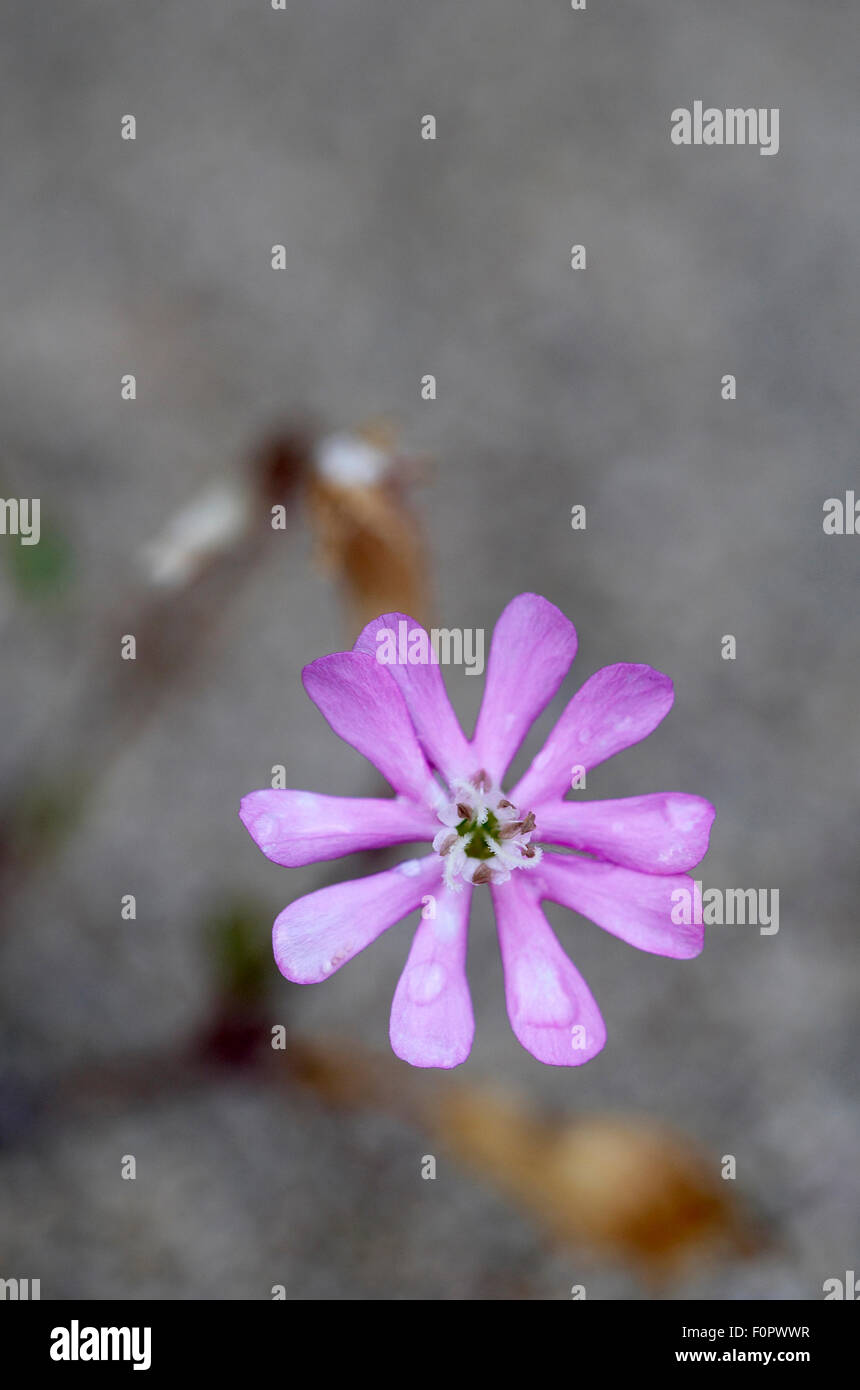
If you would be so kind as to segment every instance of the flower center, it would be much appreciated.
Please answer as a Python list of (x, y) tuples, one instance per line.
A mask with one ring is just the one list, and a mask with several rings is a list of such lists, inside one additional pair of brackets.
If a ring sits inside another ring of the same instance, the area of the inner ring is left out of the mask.
[(467, 780), (451, 783), (450, 798), (437, 813), (443, 827), (434, 838), (433, 847), (444, 861), (444, 882), (457, 892), (464, 881), (474, 884), (502, 883), (509, 879), (513, 870), (534, 867), (541, 859), (541, 850), (530, 843), (535, 827), (535, 816), (530, 810), (524, 817), (485, 772), (481, 770)]

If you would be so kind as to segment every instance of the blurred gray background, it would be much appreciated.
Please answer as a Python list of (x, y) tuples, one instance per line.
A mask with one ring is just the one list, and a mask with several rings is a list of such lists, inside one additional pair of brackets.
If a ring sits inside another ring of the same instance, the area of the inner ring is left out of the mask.
[[(820, 1298), (823, 1280), (858, 1266), (857, 923), (858, 538), (823, 535), (822, 502), (858, 484), (858, 11), (836, 0), (614, 0), (574, 14), (565, 0), (317, 0), (275, 13), (266, 0), (84, 0), (28, 8), (5, 1), (0, 76), (3, 181), (0, 373), (3, 495), (37, 496), (68, 554), (58, 593), (28, 597), (3, 565), (1, 774), (12, 803), (30, 777), (63, 776), (106, 631), (121, 633), (140, 596), (139, 548), (212, 479), (230, 475), (269, 430), (305, 417), (342, 429), (381, 413), (396, 420), (404, 447), (429, 459), (416, 501), (432, 561), (435, 613), (444, 624), (488, 629), (513, 593), (540, 591), (572, 617), (581, 642), (574, 672), (525, 751), (528, 755), (578, 683), (609, 661), (648, 662), (675, 678), (676, 706), (657, 734), (588, 777), (593, 797), (678, 789), (707, 795), (718, 809), (704, 884), (780, 890), (780, 934), (717, 926), (694, 963), (645, 957), (560, 908), (549, 913), (608, 1021), (606, 1050), (583, 1070), (541, 1069), (509, 1032), (489, 902), (476, 895), (469, 958), (478, 1030), (467, 1079), (508, 1083), (559, 1114), (641, 1113), (678, 1127), (714, 1164), (735, 1153), (740, 1195), (774, 1237), (757, 1256), (696, 1267), (660, 1290), (667, 1298)], [(309, 530), (299, 511), (226, 606), (200, 657), (134, 737), (124, 735), (62, 845), (5, 886), (0, 985), (3, 1145), (0, 1155), (0, 1276), (41, 1277), (44, 1297), (266, 1298), (276, 1282), (294, 1299), (557, 1299), (584, 1280), (590, 1298), (646, 1297), (649, 1288), (622, 1260), (557, 1246), (473, 1173), (445, 1160), (435, 1183), (418, 1178), (428, 1140), (404, 1119), (370, 1109), (339, 1112), (236, 1071), (176, 1095), (168, 1085), (84, 1115), (53, 1110), (62, 1076), (180, 1047), (207, 1019), (212, 987), (202, 928), (219, 906), (246, 894), (271, 920), (290, 899), (332, 879), (332, 865), (289, 871), (267, 863), (237, 821), (238, 800), (284, 762), (290, 786), (372, 795), (373, 773), (330, 732), (299, 683), (303, 664), (345, 643), (336, 587), (311, 566)], [(321, 987), (290, 986), (268, 961), (268, 1015), (295, 1030), (386, 1050), (389, 1004), (412, 934), (404, 922)], [(694, 102), (781, 108), (781, 150), (674, 147), (670, 111)], [(476, 715), (482, 682), (453, 670), (448, 689), (467, 728)], [(121, 373), (137, 374), (138, 400), (120, 401)], [(119, 921), (121, 894), (137, 895), (137, 921)], [(570, 271), (571, 243), (587, 245), (587, 271)], [(570, 531), (572, 504), (588, 506), (588, 531)], [(118, 1177), (124, 1153), (137, 1155), (136, 1183)], [(437, 117), (437, 141), (418, 138), (423, 113)], [(421, 401), (418, 382), (435, 373), (439, 399)], [(137, 141), (119, 139), (123, 114), (137, 116)], [(737, 375), (737, 401), (721, 400), (720, 378)], [(272, 244), (287, 246), (287, 270), (270, 269)], [(724, 633), (737, 636), (737, 661), (719, 656)]]

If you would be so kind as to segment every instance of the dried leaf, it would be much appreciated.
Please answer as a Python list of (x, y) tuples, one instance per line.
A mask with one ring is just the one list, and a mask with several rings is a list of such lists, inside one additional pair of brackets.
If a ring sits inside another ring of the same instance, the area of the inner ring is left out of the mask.
[(565, 1242), (601, 1248), (635, 1262), (654, 1279), (663, 1278), (692, 1254), (730, 1245), (746, 1253), (754, 1243), (740, 1220), (729, 1188), (719, 1177), (716, 1158), (708, 1162), (684, 1137), (649, 1119), (610, 1115), (558, 1121), (537, 1117), (519, 1099), (472, 1087), (459, 1090), (442, 1101), (439, 1114), (439, 1133), (458, 1154), (532, 1212), (552, 1236)]
[(762, 1242), (740, 1210), (730, 1184), (721, 1181), (716, 1159), (707, 1160), (685, 1137), (651, 1119), (608, 1114), (564, 1120), (536, 1113), (523, 1097), (488, 1086), (454, 1084), (406, 1069), (392, 1060), (350, 1046), (292, 1040), (289, 1059), (294, 1076), (333, 1106), (379, 1108), (419, 1124), (453, 1155), (531, 1214), (554, 1240), (579, 1248), (588, 1247), (635, 1265), (645, 1277), (656, 1282), (668, 1277), (693, 1256), (752, 1253)]
[(332, 435), (320, 441), (315, 454), (315, 467), (308, 480), (306, 497), (320, 565), (340, 581), (348, 601), (351, 629), (357, 631), (382, 611), (403, 611), (423, 622), (426, 618), (428, 584), (426, 555), (420, 528), (408, 504), (398, 473), (398, 463), (388, 441), (365, 435)]

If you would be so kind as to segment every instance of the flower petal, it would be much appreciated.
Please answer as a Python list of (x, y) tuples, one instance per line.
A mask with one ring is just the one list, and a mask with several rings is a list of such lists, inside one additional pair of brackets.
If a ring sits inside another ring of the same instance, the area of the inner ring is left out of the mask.
[(419, 905), (423, 896), (434, 891), (440, 884), (439, 856), (431, 855), (423, 859), (407, 861), (391, 869), (363, 878), (325, 887), (296, 900), (280, 913), (273, 926), (274, 955), (279, 971), (296, 984), (316, 983), (326, 979), (378, 937), (384, 931)]
[(654, 730), (671, 708), (674, 696), (670, 678), (646, 665), (618, 664), (599, 669), (571, 699), (541, 750), (509, 797), (519, 806), (533, 807), (552, 798), (560, 798), (570, 786), (572, 768), (578, 766), (589, 770), (620, 751), (639, 742)]
[(488, 661), (485, 689), (473, 739), (473, 751), (478, 764), (500, 782), (530, 727), (557, 692), (575, 656), (578, 641), (574, 626), (555, 605), (538, 595), (525, 593), (514, 598), (503, 611), (495, 626)]
[(470, 1052), (474, 1033), (474, 1019), (465, 968), (471, 888), (459, 893), (444, 888), (435, 894), (435, 917), (421, 918), (406, 965), (398, 983), (392, 1005), (390, 1028), (391, 1046), (396, 1055), (415, 1066), (452, 1068), (465, 1061)]
[(359, 851), (421, 840), (432, 840), (439, 828), (439, 821), (427, 808), (407, 799), (344, 798), (297, 790), (262, 789), (250, 793), (241, 800), (240, 818), (256, 844), (269, 859), (282, 866), (293, 867), (331, 859)]
[(492, 889), (504, 970), (507, 1009), (513, 1031), (523, 1046), (538, 1060), (551, 1065), (574, 1066), (587, 1062), (603, 1048), (606, 1038), (606, 1028), (586, 982), (564, 952), (537, 901), (536, 893), (522, 875), (514, 875), (508, 882)]
[[(540, 896), (562, 904), (583, 915), (607, 931), (643, 951), (679, 959), (693, 958), (701, 952), (704, 942), (704, 929), (701, 923), (701, 898), (699, 886), (687, 875), (653, 875), (590, 860), (574, 855), (565, 856), (545, 853), (536, 872), (543, 886)], [(699, 921), (674, 921), (686, 915)]]
[[(439, 665), (435, 663), (398, 662), (383, 666), (395, 680), (404, 698), (420, 743), (428, 759), (449, 781), (468, 776), (472, 769), (473, 756), (450, 702)], [(429, 636), (419, 623), (401, 612), (382, 614), (366, 626), (356, 641), (354, 649), (370, 654), (377, 661), (381, 651), (379, 633), (393, 633), (399, 639), (401, 632), (405, 632), (407, 643), (410, 634), (420, 630), (427, 638), (426, 649), (431, 650)]]
[(307, 692), (336, 733), (370, 760), (397, 791), (431, 805), (438, 800), (438, 786), (421, 751), (404, 699), (391, 674), (366, 652), (340, 652), (320, 658), (304, 668), (302, 678)]
[(671, 792), (619, 799), (585, 802), (567, 801), (546, 803), (534, 809), (537, 825), (532, 838), (537, 841), (564, 845), (593, 854), (627, 868), (654, 874), (680, 873), (697, 865), (707, 852), (715, 808), (700, 796)]

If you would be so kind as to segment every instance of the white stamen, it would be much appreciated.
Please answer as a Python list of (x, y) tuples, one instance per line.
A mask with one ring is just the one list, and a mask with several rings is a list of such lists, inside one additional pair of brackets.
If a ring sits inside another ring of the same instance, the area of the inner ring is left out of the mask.
[[(498, 788), (492, 784), (485, 773), (477, 773), (472, 779), (452, 781), (449, 800), (436, 811), (442, 827), (433, 840), (433, 849), (442, 857), (443, 877), (446, 886), (459, 893), (464, 882), (471, 883), (479, 869), (489, 874), (491, 884), (505, 883), (515, 869), (531, 869), (540, 862), (542, 851), (530, 842), (536, 827), (516, 830), (500, 839), (483, 829), (492, 813), (499, 828), (530, 823)], [(467, 848), (477, 842), (483, 844), (489, 852), (487, 858), (468, 855)], [(452, 838), (452, 832), (465, 821), (469, 823)], [(532, 851), (530, 857), (524, 852), (528, 845)], [(468, 808), (470, 815), (462, 815), (463, 808)]]

